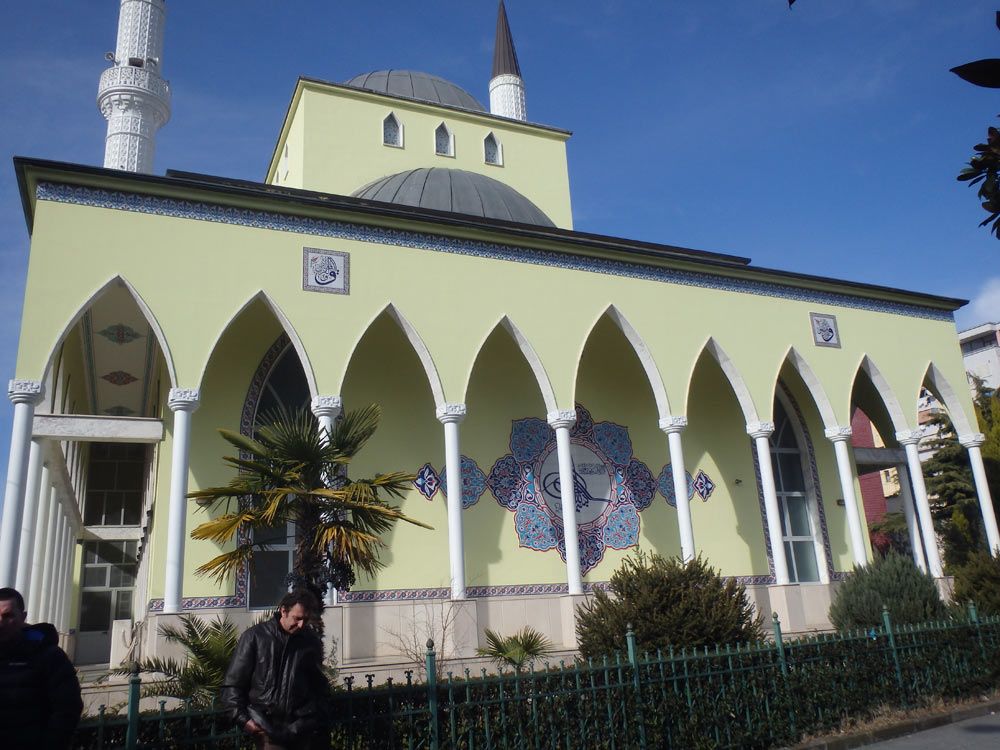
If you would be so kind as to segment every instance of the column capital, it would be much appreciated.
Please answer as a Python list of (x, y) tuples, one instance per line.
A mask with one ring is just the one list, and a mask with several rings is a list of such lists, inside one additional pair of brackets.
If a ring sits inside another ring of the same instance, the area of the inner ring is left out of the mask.
[(852, 435), (852, 428), (849, 426), (836, 426), (824, 429), (824, 434), (830, 441), (835, 443), (848, 441)]
[(311, 411), (317, 418), (328, 417), (335, 420), (343, 411), (343, 404), (341, 396), (329, 395), (319, 395), (313, 397), (310, 403)]
[(41, 382), (32, 380), (22, 379), (10, 379), (8, 386), (8, 397), (10, 401), (16, 404), (21, 403), (29, 403), (36, 404), (41, 401), (44, 396), (44, 388)]
[(459, 423), (464, 420), (467, 412), (465, 403), (443, 403), (437, 407), (435, 413), (437, 418), (442, 424)]
[(168, 405), (172, 412), (180, 411), (193, 412), (200, 406), (200, 394), (198, 389), (170, 388), (168, 395)]
[(660, 418), (658, 424), (660, 429), (667, 434), (675, 433), (679, 433), (684, 430), (687, 425), (687, 419), (683, 416), (669, 416)]
[(556, 410), (547, 413), (547, 421), (549, 425), (555, 429), (563, 427), (568, 428), (574, 425), (576, 421), (576, 414), (575, 410)]
[(963, 447), (968, 448), (978, 447), (984, 444), (985, 440), (985, 435), (982, 433), (969, 433), (971, 434), (959, 435), (958, 438), (959, 442)]
[(755, 422), (750, 422), (746, 424), (746, 431), (749, 436), (755, 439), (766, 437), (768, 437), (773, 433), (775, 428), (773, 422), (766, 422), (759, 421)]
[(916, 430), (903, 430), (895, 432), (895, 436), (900, 445), (906, 446), (916, 444), (924, 437), (923, 429), (918, 429)]

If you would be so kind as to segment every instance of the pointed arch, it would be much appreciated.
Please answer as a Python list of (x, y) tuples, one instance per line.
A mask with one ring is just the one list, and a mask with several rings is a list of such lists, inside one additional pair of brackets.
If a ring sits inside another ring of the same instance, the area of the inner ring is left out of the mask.
[[(823, 422), (825, 428), (830, 429), (838, 427), (837, 418), (831, 403), (821, 383), (808, 363), (795, 347), (791, 345), (784, 360), (790, 363), (799, 374), (811, 395)], [(775, 393), (779, 392), (777, 379), (775, 385)]]
[(483, 143), (484, 153), (484, 163), (497, 166), (503, 166), (502, 146), (492, 130), (484, 139)]
[[(740, 406), (746, 423), (750, 424), (760, 420), (749, 390), (743, 377), (736, 366), (718, 343), (713, 337), (709, 337), (702, 349), (702, 353), (708, 352), (719, 365), (732, 388)], [(695, 360), (690, 377), (692, 378), (700, 355)], [(688, 389), (688, 395), (691, 391), (691, 383), (689, 378)]]
[[(489, 331), (480, 343), (473, 365), (489, 338), (497, 327), (501, 327), (509, 334), (524, 357), (531, 370), (543, 400), (546, 411), (550, 412), (558, 410), (556, 398), (550, 380), (538, 354), (523, 333), (508, 315), (504, 314), (500, 319)], [(468, 380), (465, 387), (468, 389)]]
[[(597, 319), (588, 334), (587, 340), (601, 318), (606, 316), (617, 326), (634, 350), (645, 373), (652, 391), (656, 405), (659, 419), (672, 417), (668, 397), (662, 377), (648, 346), (632, 324), (616, 305), (612, 303)], [(579, 370), (579, 361), (576, 369)]]
[(443, 386), (431, 353), (415, 328), (396, 306), (390, 302), (370, 320), (355, 342), (340, 379), (341, 390), (350, 364), (360, 343), (376, 320), (384, 314), (396, 323), (413, 348), (419, 359), (423, 368), (434, 399), (435, 407), (439, 407), (446, 403)]
[(220, 342), (234, 322), (250, 305), (257, 301), (262, 302), (270, 311), (288, 336), (299, 359), (306, 377), (311, 396), (318, 395), (313, 369), (304, 345), (300, 337), (288, 318), (283, 311), (265, 291), (261, 289), (254, 294), (236, 310), (219, 332), (210, 350), (208, 357), (201, 367), (199, 377), (199, 389), (209, 365)]
[(434, 132), (434, 144), (435, 154), (443, 156), (454, 157), (455, 153), (454, 135), (449, 127), (442, 121), (437, 127)]
[(44, 382), (58, 354), (61, 344), (90, 308), (117, 284), (124, 288), (131, 296), (153, 332), (165, 363), (172, 387), (178, 387), (175, 364), (165, 335), (155, 315), (149, 306), (131, 283), (120, 274), (112, 277), (92, 294), (77, 310), (62, 330), (52, 347), (41, 377)]
[(403, 128), (402, 124), (394, 112), (390, 112), (383, 120), (382, 125), (382, 141), (383, 145), (403, 148)]
[(897, 398), (888, 382), (869, 356), (865, 353), (860, 363), (858, 371), (864, 371), (868, 376), (876, 390), (882, 400), (895, 431), (905, 431), (910, 429), (908, 422)]
[(941, 402), (945, 405), (957, 435), (964, 435), (979, 432), (978, 428), (970, 424), (967, 414), (962, 406), (954, 389), (932, 360), (928, 366), (924, 376), (923, 382), (930, 384), (932, 390)]

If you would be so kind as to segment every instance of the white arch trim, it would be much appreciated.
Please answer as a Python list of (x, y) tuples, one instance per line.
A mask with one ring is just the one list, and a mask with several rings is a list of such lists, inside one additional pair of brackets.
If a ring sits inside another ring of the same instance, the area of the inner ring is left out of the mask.
[(497, 325), (502, 326), (510, 335), (525, 358), (534, 375), (545, 405), (546, 413), (559, 410), (553, 388), (539, 356), (528, 340), (508, 315), (504, 315)]
[(611, 304), (604, 313), (619, 328), (634, 350), (644, 370), (652, 390), (660, 419), (671, 418), (669, 402), (663, 381), (651, 352), (641, 336), (627, 318), (615, 305)]
[(863, 356), (859, 369), (865, 370), (883, 401), (893, 425), (895, 431), (908, 431), (910, 427), (897, 398), (888, 382), (868, 355)]
[[(436, 409), (446, 403), (443, 387), (433, 358), (426, 345), (415, 328), (394, 304), (390, 302), (375, 316), (370, 321), (356, 341), (347, 362), (348, 368), (359, 345), (375, 321), (384, 314), (388, 315), (399, 327), (413, 348), (418, 357), (425, 372), (434, 400)], [(347, 373), (346, 368), (341, 377), (341, 390)]]
[(961, 435), (978, 432), (978, 425), (974, 428), (970, 423), (954, 389), (932, 361), (928, 366), (924, 379), (931, 384), (944, 403), (954, 426), (956, 433)]
[[(702, 350), (708, 352), (715, 359), (722, 369), (734, 392), (743, 413), (745, 421), (748, 425), (759, 421), (759, 417), (748, 388), (740, 372), (727, 354), (713, 337), (709, 337)], [(688, 394), (690, 395), (692, 381), (689, 378), (688, 387)], [(693, 368), (691, 376), (693, 379)]]
[(207, 359), (202, 366), (199, 375), (199, 390), (205, 374), (219, 344), (226, 333), (240, 315), (253, 303), (258, 300), (264, 303), (275, 317), (290, 340), (298, 356), (304, 371), (311, 397), (318, 395), (313, 369), (304, 345), (294, 327), (283, 311), (265, 291), (258, 290), (232, 314), (217, 336), (211, 348)]
[(156, 339), (165, 362), (172, 387), (178, 387), (175, 367), (171, 352), (162, 329), (150, 307), (129, 281), (120, 275), (115, 275), (92, 294), (76, 312), (54, 342), (40, 379), (45, 382), (59, 350), (60, 346), (74, 326), (79, 322), (87, 311), (117, 283), (121, 284), (130, 294), (149, 325)]
[(793, 345), (789, 350), (786, 359), (796, 370), (806, 385), (821, 416), (825, 428), (833, 428), (838, 427), (837, 419), (831, 403), (821, 383), (808, 363)]

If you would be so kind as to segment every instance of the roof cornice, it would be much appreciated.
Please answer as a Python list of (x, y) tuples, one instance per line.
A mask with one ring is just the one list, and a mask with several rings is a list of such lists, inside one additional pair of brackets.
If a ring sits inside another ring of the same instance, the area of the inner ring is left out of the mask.
[(330, 194), (186, 172), (170, 172), (165, 176), (124, 172), (112, 169), (22, 157), (13, 158), (29, 233), (33, 230), (35, 186), (42, 181), (147, 195), (187, 199), (240, 207), (252, 207), (293, 216), (337, 214), (341, 219), (361, 223), (412, 227), (416, 231), (459, 237), (490, 235), (490, 241), (502, 244), (516, 244), (564, 253), (582, 253), (622, 261), (663, 264), (742, 279), (787, 284), (804, 289), (821, 290), (953, 311), (966, 304), (966, 300), (749, 265), (748, 258), (557, 228), (549, 228)]

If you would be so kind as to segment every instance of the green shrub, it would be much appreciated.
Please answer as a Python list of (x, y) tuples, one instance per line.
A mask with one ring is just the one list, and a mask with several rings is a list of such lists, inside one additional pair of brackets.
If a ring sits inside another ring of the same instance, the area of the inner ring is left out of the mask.
[(961, 605), (971, 601), (981, 615), (1000, 615), (1000, 558), (995, 558), (985, 552), (970, 554), (966, 564), (955, 571), (954, 584), (954, 600)]
[(932, 575), (920, 571), (911, 559), (890, 550), (888, 554), (850, 573), (839, 588), (829, 611), (830, 620), (837, 629), (869, 628), (882, 626), (882, 607), (887, 607), (893, 624), (905, 624), (945, 618), (947, 610), (941, 599)]
[(621, 567), (611, 576), (610, 587), (613, 597), (600, 590), (578, 611), (577, 632), (581, 653), (586, 659), (626, 652), (626, 629), (632, 623), (639, 653), (661, 649), (740, 643), (760, 640), (762, 617), (756, 615), (743, 586), (732, 580), (725, 581), (700, 557), (685, 564), (677, 556), (667, 559), (655, 554), (648, 555), (640, 551), (625, 558)]

